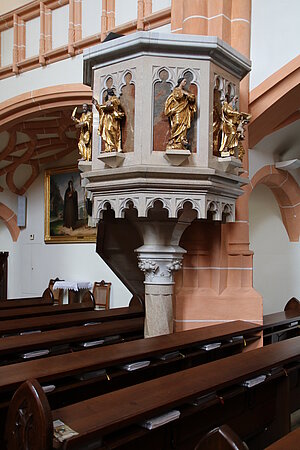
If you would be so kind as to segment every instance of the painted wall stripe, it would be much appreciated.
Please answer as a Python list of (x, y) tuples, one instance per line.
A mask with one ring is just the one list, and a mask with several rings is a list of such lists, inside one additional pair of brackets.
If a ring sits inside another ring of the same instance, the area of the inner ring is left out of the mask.
[(230, 19), (229, 17), (224, 14), (220, 14), (213, 16), (209, 17), (201, 15), (194, 15), (187, 17), (183, 20), (183, 23), (191, 19), (204, 19), (209, 21), (220, 17), (224, 17), (227, 20), (232, 23), (233, 22), (242, 21), (247, 23), (250, 24), (250, 23), (248, 20), (241, 18)]

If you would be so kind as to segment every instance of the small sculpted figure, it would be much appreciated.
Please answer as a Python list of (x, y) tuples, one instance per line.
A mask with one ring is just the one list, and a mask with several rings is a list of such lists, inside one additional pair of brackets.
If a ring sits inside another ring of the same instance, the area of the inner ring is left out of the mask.
[(105, 99), (105, 104), (100, 105), (97, 100), (93, 98), (93, 103), (97, 109), (99, 113), (99, 124), (98, 133), (101, 137), (105, 143), (105, 147), (104, 152), (122, 152), (121, 137), (121, 128), (120, 124), (121, 120), (126, 116), (121, 106), (120, 101), (115, 94), (113, 89), (108, 89)]
[(247, 113), (236, 111), (237, 98), (238, 99), (235, 95), (231, 100), (227, 94), (225, 101), (224, 101), (222, 106), (221, 127), (221, 142), (219, 150), (221, 157), (234, 156), (238, 156), (242, 160), (244, 152), (244, 149), (241, 142), (244, 138), (244, 125), (248, 124), (250, 120), (251, 115)]
[(166, 149), (186, 149), (189, 145), (187, 138), (187, 133), (190, 128), (196, 110), (195, 95), (189, 92), (184, 89), (186, 85), (187, 81), (185, 78), (179, 78), (177, 85), (167, 99), (165, 105), (165, 115), (170, 118), (171, 132), (171, 136)]
[(71, 116), (76, 125), (75, 126), (80, 129), (80, 134), (78, 143), (78, 147), (80, 155), (82, 160), (90, 161), (92, 153), (92, 124), (93, 120), (92, 117), (92, 113), (89, 109), (88, 104), (83, 104), (82, 107), (83, 111), (81, 115), (80, 119), (75, 118), (77, 107), (73, 110), (72, 116)]

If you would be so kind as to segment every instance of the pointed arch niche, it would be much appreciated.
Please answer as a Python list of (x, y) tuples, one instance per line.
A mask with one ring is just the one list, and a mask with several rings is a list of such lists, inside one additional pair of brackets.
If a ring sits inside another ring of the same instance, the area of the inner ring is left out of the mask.
[(197, 128), (199, 112), (199, 89), (194, 71), (186, 69), (180, 71), (169, 68), (163, 67), (155, 70), (153, 82), (153, 115), (152, 119), (153, 125), (153, 151), (165, 151), (168, 141), (170, 138), (170, 126), (169, 119), (165, 116), (164, 111), (165, 103), (168, 97), (177, 84), (178, 79), (181, 77), (185, 77), (187, 81), (186, 90), (194, 94), (197, 100), (197, 115), (192, 122), (192, 126), (188, 132), (188, 139), (193, 153), (197, 153)]

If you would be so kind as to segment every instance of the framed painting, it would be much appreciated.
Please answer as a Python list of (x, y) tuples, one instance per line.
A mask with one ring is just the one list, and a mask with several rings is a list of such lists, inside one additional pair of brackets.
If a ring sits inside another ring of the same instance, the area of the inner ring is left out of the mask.
[(45, 170), (45, 243), (61, 243), (96, 242), (96, 228), (88, 226), (88, 222), (87, 201), (84, 190), (80, 184), (80, 173), (76, 167), (68, 167), (51, 169)]

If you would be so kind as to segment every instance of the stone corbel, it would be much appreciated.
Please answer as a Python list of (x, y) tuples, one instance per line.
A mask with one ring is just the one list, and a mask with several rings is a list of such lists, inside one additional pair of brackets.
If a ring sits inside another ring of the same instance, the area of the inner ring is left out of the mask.
[(178, 166), (182, 164), (185, 160), (187, 160), (191, 153), (189, 150), (171, 150), (169, 149), (165, 152), (164, 156), (167, 161), (173, 166)]
[(125, 158), (125, 156), (123, 153), (119, 152), (102, 152), (98, 157), (98, 159), (111, 168), (115, 168), (120, 166), (123, 162)]
[(234, 156), (229, 156), (227, 157), (218, 157), (218, 162), (222, 165), (224, 172), (231, 173), (235, 173), (239, 174), (245, 172), (242, 168), (242, 163), (240, 159)]

